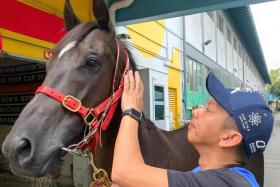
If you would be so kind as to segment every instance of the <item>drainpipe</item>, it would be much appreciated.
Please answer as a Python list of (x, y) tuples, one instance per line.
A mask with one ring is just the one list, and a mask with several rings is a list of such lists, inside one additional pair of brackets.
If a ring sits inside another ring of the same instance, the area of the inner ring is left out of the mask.
[(183, 86), (184, 84), (183, 93), (183, 101), (184, 101), (183, 103), (185, 111), (185, 119), (187, 119), (187, 114), (188, 110), (187, 109), (187, 72), (186, 59), (187, 55), (186, 54), (186, 39), (185, 30), (186, 32), (185, 16), (182, 16), (183, 35), (183, 49), (182, 47), (183, 55), (183, 75), (184, 81), (182, 82), (184, 82)]

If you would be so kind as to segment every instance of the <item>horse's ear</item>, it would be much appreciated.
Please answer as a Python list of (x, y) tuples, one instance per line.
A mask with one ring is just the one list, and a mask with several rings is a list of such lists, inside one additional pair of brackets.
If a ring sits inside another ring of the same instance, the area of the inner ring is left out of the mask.
[(76, 15), (75, 15), (72, 7), (69, 0), (65, 0), (64, 11), (64, 17), (65, 27), (67, 31), (71, 30), (73, 28), (77, 25), (81, 23), (80, 22)]
[(108, 8), (105, 2), (105, 0), (93, 0), (93, 13), (98, 23), (101, 28), (108, 31), (112, 29), (112, 26), (110, 22), (110, 18)]

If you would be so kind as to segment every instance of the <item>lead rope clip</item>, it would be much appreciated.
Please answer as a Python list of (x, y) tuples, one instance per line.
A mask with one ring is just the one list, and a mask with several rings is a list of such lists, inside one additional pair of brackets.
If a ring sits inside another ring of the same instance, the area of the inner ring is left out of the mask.
[(112, 182), (111, 182), (107, 173), (104, 169), (101, 169), (97, 168), (95, 164), (94, 165), (93, 157), (92, 153), (88, 153), (88, 156), (87, 157), (89, 165), (92, 167), (93, 171), (92, 178), (93, 176), (93, 181), (91, 186), (95, 185), (93, 184), (97, 184), (101, 185), (102, 184), (106, 186), (106, 187), (110, 187), (112, 184)]

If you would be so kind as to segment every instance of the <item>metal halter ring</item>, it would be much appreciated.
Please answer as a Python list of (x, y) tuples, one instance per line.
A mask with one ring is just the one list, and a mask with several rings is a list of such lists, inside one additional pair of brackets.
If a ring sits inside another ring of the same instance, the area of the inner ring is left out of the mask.
[[(81, 101), (73, 96), (69, 95), (65, 96), (65, 97), (62, 102), (62, 105), (67, 109), (72, 112), (76, 112), (80, 110), (81, 106)], [(77, 102), (78, 105), (76, 109), (73, 109), (66, 104), (66, 103), (69, 98), (70, 98)]]
[(87, 125), (91, 125), (96, 119), (96, 115), (95, 117), (93, 113), (92, 114), (93, 109), (92, 107), (84, 118), (83, 116), (84, 121)]

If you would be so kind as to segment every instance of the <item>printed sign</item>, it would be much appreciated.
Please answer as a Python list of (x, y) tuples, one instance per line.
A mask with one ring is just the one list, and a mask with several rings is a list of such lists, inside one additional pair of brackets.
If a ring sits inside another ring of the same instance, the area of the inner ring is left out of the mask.
[(44, 64), (35, 63), (37, 64), (32, 64), (17, 66), (0, 68), (0, 125), (14, 124), (19, 115), (27, 103), (33, 98), (35, 90), (41, 85), (46, 75), (45, 66)]

